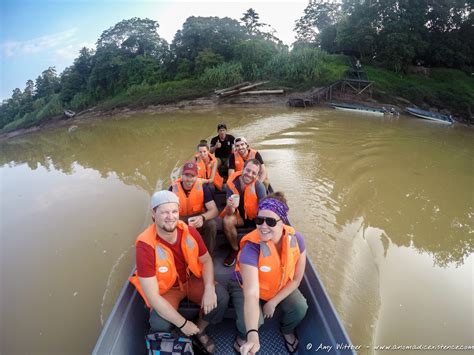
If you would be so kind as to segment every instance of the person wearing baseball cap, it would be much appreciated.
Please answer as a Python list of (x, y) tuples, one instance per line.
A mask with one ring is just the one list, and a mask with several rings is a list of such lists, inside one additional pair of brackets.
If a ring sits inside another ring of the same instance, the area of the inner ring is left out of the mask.
[[(192, 227), (179, 220), (180, 199), (172, 192), (164, 190), (154, 193), (151, 199), (151, 212), (154, 222), (143, 232), (139, 235), (136, 241), (136, 260), (137, 270), (130, 280), (151, 310), (149, 320), (152, 332), (169, 332), (174, 325), (187, 336), (196, 335), (198, 339), (206, 350), (211, 353), (215, 351), (215, 345), (213, 341), (205, 332), (207, 325), (221, 322), (228, 305), (229, 296), (224, 286), (214, 283), (214, 268), (212, 259), (198, 231)], [(200, 318), (195, 322), (189, 320), (178, 312), (179, 303), (185, 298), (201, 306)]]
[(176, 194), (180, 202), (179, 211), (179, 218), (198, 230), (202, 235), (209, 253), (212, 255), (216, 241), (217, 225), (215, 219), (218, 214), (218, 210), (208, 185), (203, 183), (201, 179), (198, 179), (198, 165), (191, 161), (184, 164), (181, 177), (170, 186), (169, 190)]
[(210, 153), (213, 153), (217, 159), (218, 163), (218, 169), (221, 165), (227, 167), (229, 158), (233, 152), (234, 136), (227, 134), (227, 127), (225, 123), (219, 123), (217, 126), (218, 135), (212, 138), (210, 145)]

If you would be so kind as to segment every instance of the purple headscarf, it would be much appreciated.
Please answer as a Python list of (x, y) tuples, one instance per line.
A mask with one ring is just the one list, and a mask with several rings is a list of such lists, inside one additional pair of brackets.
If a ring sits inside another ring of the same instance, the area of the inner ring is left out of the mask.
[(283, 223), (288, 225), (289, 223), (287, 214), (289, 209), (284, 203), (276, 199), (272, 198), (264, 198), (259, 204), (259, 211), (262, 210), (269, 210), (275, 213), (282, 219)]

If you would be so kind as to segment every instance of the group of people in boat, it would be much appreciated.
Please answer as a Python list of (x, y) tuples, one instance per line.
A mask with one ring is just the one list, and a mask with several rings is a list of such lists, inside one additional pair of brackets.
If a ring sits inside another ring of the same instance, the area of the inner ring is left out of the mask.
[[(260, 154), (251, 148), (245, 137), (234, 137), (227, 133), (227, 126), (222, 123), (217, 126), (218, 135), (211, 140), (211, 147), (203, 139), (197, 146), (197, 152), (193, 160), (184, 164), (181, 176), (166, 190), (155, 192), (151, 199), (151, 212), (153, 223), (136, 239), (136, 259), (137, 271), (130, 279), (150, 309), (150, 324), (152, 332), (167, 332), (176, 327), (187, 336), (195, 335), (204, 348), (211, 354), (216, 350), (215, 342), (205, 331), (209, 324), (221, 323), (230, 300), (235, 308), (237, 333), (233, 347), (242, 354), (253, 354), (260, 350), (259, 328), (267, 318), (272, 318), (276, 308), (281, 310), (280, 329), (289, 353), (297, 352), (298, 340), (295, 330), (306, 314), (308, 306), (306, 300), (298, 288), (303, 277), (306, 260), (306, 252), (303, 237), (289, 225), (287, 201), (282, 193), (267, 194), (268, 180), (263, 160)], [(232, 278), (225, 284), (217, 283), (214, 278), (214, 263), (212, 257), (216, 244), (217, 218), (222, 218), (223, 230), (231, 249), (224, 261), (224, 266), (236, 268)], [(180, 302), (185, 298), (201, 306), (200, 316), (196, 322), (186, 318), (178, 312)], [(226, 191), (226, 206), (220, 214), (213, 198), (215, 190)], [(249, 227), (254, 229), (239, 241), (237, 227)], [(227, 182), (219, 173), (219, 167), (228, 167)]]

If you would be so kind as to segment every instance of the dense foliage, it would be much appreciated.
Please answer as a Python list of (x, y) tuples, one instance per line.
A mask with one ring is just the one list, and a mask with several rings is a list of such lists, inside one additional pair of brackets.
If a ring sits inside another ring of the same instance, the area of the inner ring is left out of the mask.
[[(74, 62), (59, 75), (53, 66), (44, 70), (35, 81), (28, 80), (23, 91), (18, 88), (0, 105), (0, 130), (4, 132), (37, 124), (43, 120), (62, 115), (65, 109), (78, 111), (98, 105), (105, 109), (121, 106), (136, 107), (171, 102), (184, 98), (198, 97), (217, 87), (224, 87), (246, 80), (271, 80), (272, 85), (284, 85), (289, 88), (304, 89), (316, 85), (323, 85), (342, 76), (346, 67), (345, 59), (327, 53), (358, 53), (363, 61), (375, 63), (395, 72), (404, 71), (411, 63), (460, 69), (470, 73), (473, 67), (474, 35), (472, 3), (459, 0), (422, 1), (412, 0), (344, 0), (340, 1), (310, 0), (304, 14), (296, 23), (297, 40), (291, 51), (276, 36), (270, 25), (261, 23), (255, 9), (249, 9), (239, 21), (229, 18), (207, 17), (189, 17), (169, 45), (158, 33), (159, 24), (154, 20), (135, 18), (124, 20), (103, 32), (97, 41), (95, 50), (82, 48)], [(470, 112), (470, 104), (457, 97), (454, 101)], [(439, 103), (444, 99), (454, 100), (441, 91), (434, 101)], [(408, 96), (395, 90), (398, 96)]]
[(441, 0), (431, 1), (409, 0), (341, 0), (337, 1), (319, 0), (310, 0), (302, 16), (297, 22), (295, 28), (299, 45), (308, 45), (319, 46), (328, 52), (338, 52), (342, 51), (355, 53), (367, 62), (377, 63), (393, 71), (405, 71), (409, 65), (420, 65), (455, 68), (472, 72), (474, 65), (474, 23), (473, 2), (464, 0)]

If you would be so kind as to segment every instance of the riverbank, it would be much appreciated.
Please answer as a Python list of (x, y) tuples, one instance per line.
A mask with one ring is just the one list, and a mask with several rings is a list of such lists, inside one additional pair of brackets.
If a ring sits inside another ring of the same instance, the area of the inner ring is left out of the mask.
[(295, 95), (307, 95), (308, 93), (291, 93), (280, 95), (256, 96), (248, 96), (232, 97), (221, 99), (214, 95), (192, 99), (183, 100), (173, 103), (155, 105), (151, 105), (144, 108), (134, 108), (124, 107), (105, 109), (96, 107), (79, 113), (70, 119), (63, 116), (56, 116), (35, 126), (16, 130), (0, 134), (0, 141), (35, 132), (66, 126), (70, 126), (69, 130), (74, 130), (75, 124), (95, 120), (106, 119), (112, 117), (126, 117), (142, 113), (147, 114), (169, 112), (198, 107), (205, 109), (211, 109), (215, 107), (236, 106), (257, 106), (264, 107), (268, 106), (275, 107), (282, 107), (286, 105), (289, 98)]
[[(312, 88), (311, 90), (296, 92), (290, 92), (280, 95), (257, 95), (239, 96), (224, 98), (220, 98), (215, 95), (211, 95), (192, 99), (181, 100), (174, 103), (152, 105), (142, 108), (118, 107), (110, 108), (94, 107), (90, 109), (82, 111), (71, 118), (65, 118), (65, 116), (56, 116), (37, 125), (32, 127), (20, 129), (0, 134), (0, 141), (40, 131), (50, 130), (59, 127), (69, 126), (69, 130), (72, 131), (76, 129), (76, 125), (82, 123), (89, 121), (107, 119), (113, 117), (127, 117), (142, 113), (145, 114), (150, 114), (176, 111), (199, 107), (205, 109), (211, 109), (215, 107), (237, 106), (246, 107), (282, 107), (286, 106), (289, 99), (296, 98), (308, 98), (317, 88)], [(383, 102), (374, 98), (378, 95), (361, 97), (357, 95), (344, 94), (346, 95), (336, 95), (332, 101), (336, 101), (359, 104), (382, 108), (392, 107), (399, 112), (403, 112), (405, 107), (415, 104), (401, 97), (391, 97), (387, 100)], [(322, 103), (319, 107), (326, 107), (327, 103)], [(461, 122), (455, 122), (458, 124), (466, 124)]]

